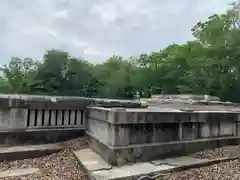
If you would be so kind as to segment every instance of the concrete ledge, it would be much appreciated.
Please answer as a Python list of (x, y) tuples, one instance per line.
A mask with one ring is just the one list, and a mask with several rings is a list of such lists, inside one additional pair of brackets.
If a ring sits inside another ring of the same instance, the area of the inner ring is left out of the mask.
[(103, 170), (108, 170), (112, 168), (112, 166), (108, 164), (97, 154), (90, 149), (88, 147), (87, 149), (77, 150), (79, 151), (74, 151), (74, 153), (77, 158), (77, 159), (81, 159), (81, 163), (85, 166), (84, 167), (90, 171)]
[[(231, 157), (215, 159), (211, 160), (207, 159), (201, 159), (185, 156), (175, 158), (171, 158), (149, 162), (139, 163), (117, 167), (109, 165), (94, 152), (90, 149), (85, 149), (74, 153), (80, 163), (84, 166), (88, 173), (91, 180), (136, 180), (141, 177), (144, 177), (150, 179), (155, 179), (163, 175), (160, 175), (164, 173), (169, 173), (182, 171), (191, 168), (197, 168), (214, 164), (227, 161), (238, 159), (240, 158), (239, 156), (235, 157)], [(106, 169), (107, 166), (110, 169)]]
[(9, 161), (12, 160), (20, 160), (24, 159), (37, 157), (42, 156), (61, 151), (64, 148), (59, 145), (55, 144), (46, 144), (44, 145), (25, 146), (24, 146), (4, 147), (0, 149), (0, 159), (3, 160)]
[(141, 103), (137, 101), (125, 100), (111, 99), (91, 98), (72, 96), (49, 96), (37, 95), (15, 94), (0, 94), (0, 108), (50, 108), (52, 109), (79, 108), (83, 109), (90, 105), (106, 107), (128, 107), (130, 108), (141, 107)]
[(201, 139), (190, 141), (177, 141), (173, 142), (159, 143), (139, 144), (119, 147), (114, 146), (110, 146), (98, 140), (98, 138), (87, 133), (90, 148), (91, 148), (96, 152), (106, 161), (110, 164), (114, 166), (120, 166), (124, 164), (140, 162), (144, 162), (161, 158), (165, 157), (169, 157), (182, 156), (186, 155), (206, 149), (211, 149), (220, 147), (226, 145), (234, 145), (239, 144), (240, 137), (231, 137), (211, 138)]
[(8, 146), (21, 145), (32, 144), (30, 145), (37, 144), (42, 144), (53, 143), (61, 141), (65, 141), (71, 139), (83, 136), (84, 134), (84, 129), (80, 129), (74, 128), (75, 129), (70, 128), (66, 128), (64, 129), (31, 129), (24, 131), (14, 131), (8, 132), (10, 131), (3, 131), (5, 132), (0, 131), (0, 146)]

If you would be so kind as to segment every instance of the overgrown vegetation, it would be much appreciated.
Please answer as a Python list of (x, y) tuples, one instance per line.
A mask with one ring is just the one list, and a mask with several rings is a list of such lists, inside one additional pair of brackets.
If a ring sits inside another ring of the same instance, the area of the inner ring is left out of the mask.
[(232, 9), (223, 14), (216, 14), (210, 17), (204, 22), (197, 23), (192, 29), (192, 33), (195, 39), (182, 45), (173, 44), (157, 52), (153, 52), (148, 54), (142, 54), (134, 58), (124, 59), (119, 56), (113, 56), (102, 64), (94, 65), (82, 59), (77, 59), (70, 56), (67, 52), (55, 50), (49, 50), (43, 57), (43, 62), (35, 61), (31, 58), (21, 59), (16, 57), (12, 58), (9, 64), (4, 67), (3, 74), (0, 78), (0, 92), (5, 93), (18, 93), (64, 95), (71, 95), (93, 97), (122, 98), (133, 99), (137, 91), (141, 97), (145, 97), (155, 93), (183, 93), (208, 94), (218, 96), (223, 100), (240, 102), (240, 29), (235, 10), (238, 6), (234, 3)]

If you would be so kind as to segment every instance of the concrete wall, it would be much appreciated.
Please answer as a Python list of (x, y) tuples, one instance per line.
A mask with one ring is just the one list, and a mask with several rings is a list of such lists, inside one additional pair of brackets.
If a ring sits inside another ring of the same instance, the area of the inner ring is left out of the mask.
[(32, 129), (45, 129), (50, 128), (48, 129), (57, 128), (83, 128), (84, 126), (84, 109), (69, 109), (67, 105), (65, 109), (56, 108), (58, 109), (52, 108), (51, 109), (45, 108), (33, 108), (35, 109), (29, 108), (4, 108), (0, 109), (0, 132), (9, 132), (22, 130), (21, 131)]
[[(77, 134), (82, 135), (82, 132), (85, 128), (85, 108), (92, 105), (106, 107), (110, 106), (113, 107), (132, 107), (130, 108), (142, 107), (139, 102), (121, 100), (107, 99), (95, 99), (80, 97), (52, 96), (26, 95), (21, 95), (13, 94), (9, 95), (5, 94), (0, 94), (0, 145), (14, 144), (32, 142), (52, 142), (66, 139), (67, 138), (77, 137)], [(102, 138), (107, 142), (114, 141), (105, 136), (104, 138), (104, 131), (97, 130), (104, 128), (100, 123), (96, 126), (92, 126), (91, 132), (101, 133)]]
[(4, 95), (0, 95), (0, 144), (5, 142), (16, 141), (26, 142), (30, 139), (34, 140), (53, 141), (59, 138), (62, 140), (68, 137), (77, 136), (79, 130), (85, 129), (89, 142), (90, 146), (112, 165), (120, 165), (132, 162), (145, 161), (158, 158), (164, 156), (172, 156), (201, 150), (207, 148), (212, 148), (227, 144), (238, 144), (240, 132), (240, 114), (232, 109), (228, 111), (190, 111), (164, 110), (160, 108), (143, 108), (138, 102), (128, 101), (109, 100), (68, 97), (61, 97), (14, 95), (10, 96)]
[(202, 95), (186, 94), (164, 94), (162, 95), (152, 95), (152, 99), (167, 100), (167, 99), (172, 100), (177, 100), (175, 99), (184, 100), (201, 100), (216, 101), (220, 101), (220, 98), (214, 96), (206, 95)]
[(90, 146), (110, 163), (114, 165), (119, 165), (131, 162), (141, 161), (153, 159), (167, 154), (174, 155), (181, 153), (196, 151), (207, 148), (212, 148), (227, 144), (238, 143), (238, 136), (240, 132), (239, 125), (240, 118), (238, 113), (229, 111), (230, 112), (178, 112), (156, 111), (151, 111), (151, 109), (133, 109), (109, 108), (89, 107), (87, 113), (87, 119), (86, 134), (88, 134)]
[(84, 128), (85, 112), (86, 107), (89, 106), (94, 105), (106, 107), (110, 106), (113, 107), (141, 107), (141, 104), (139, 102), (119, 100), (105, 99), (95, 99), (80, 97), (53, 96), (26, 95), (12, 95), (0, 94), (0, 132), (22, 130), (34, 129), (59, 128)]

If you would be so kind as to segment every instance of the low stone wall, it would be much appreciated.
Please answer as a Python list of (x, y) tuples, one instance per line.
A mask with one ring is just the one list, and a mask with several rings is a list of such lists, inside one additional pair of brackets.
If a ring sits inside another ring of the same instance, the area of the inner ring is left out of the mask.
[(94, 99), (79, 97), (46, 96), (30, 95), (0, 95), (0, 131), (10, 131), (31, 129), (60, 128), (83, 128), (85, 115), (84, 114), (86, 107), (91, 105), (107, 107), (109, 106), (114, 107), (141, 107), (140, 103), (132, 101), (125, 101), (106, 99)]
[(203, 95), (187, 94), (165, 94), (161, 95), (152, 95), (152, 99), (165, 100), (195, 100), (199, 101), (199, 100), (216, 101), (220, 101), (220, 98), (213, 96), (207, 95)]
[(67, 137), (71, 138), (76, 137), (77, 132), (81, 133), (84, 129), (86, 119), (85, 118), (85, 108), (92, 105), (106, 107), (110, 106), (115, 107), (130, 107), (132, 108), (141, 107), (140, 103), (132, 101), (125, 101), (106, 99), (95, 99), (80, 97), (52, 96), (26, 95), (12, 95), (0, 94), (0, 144), (12, 144), (13, 142), (18, 143), (26, 141), (27, 142), (40, 142), (42, 140), (46, 142), (52, 142), (66, 139)]
[(108, 162), (113, 165), (120, 165), (132, 162), (145, 161), (159, 158), (165, 156), (175, 156), (181, 154), (181, 155), (209, 148), (214, 148), (228, 144), (235, 144), (239, 143), (240, 127), (240, 115), (236, 112), (227, 111), (217, 112), (195, 111), (191, 112), (177, 111), (169, 111), (158, 109), (143, 108), (139, 109), (117, 108), (112, 108), (90, 107), (87, 112), (86, 133), (88, 136), (91, 148), (101, 155)]

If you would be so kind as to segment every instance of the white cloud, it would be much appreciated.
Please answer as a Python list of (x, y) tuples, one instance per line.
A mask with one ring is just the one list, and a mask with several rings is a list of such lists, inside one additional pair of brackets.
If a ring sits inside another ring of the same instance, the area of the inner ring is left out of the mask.
[(23, 57), (30, 56), (40, 61), (45, 51), (53, 48), (65, 50), (74, 56), (86, 58), (94, 62), (98, 62), (103, 60), (116, 53), (126, 56), (137, 55), (141, 52), (149, 52), (163, 48), (172, 42), (181, 43), (191, 39), (191, 35), (190, 28), (198, 21), (204, 19), (213, 14), (224, 11), (231, 0), (167, 0), (87, 0), (23, 0), (0, 0), (0, 20), (1, 24), (0, 33), (0, 50), (1, 64), (7, 63), (11, 56), (18, 56)]

